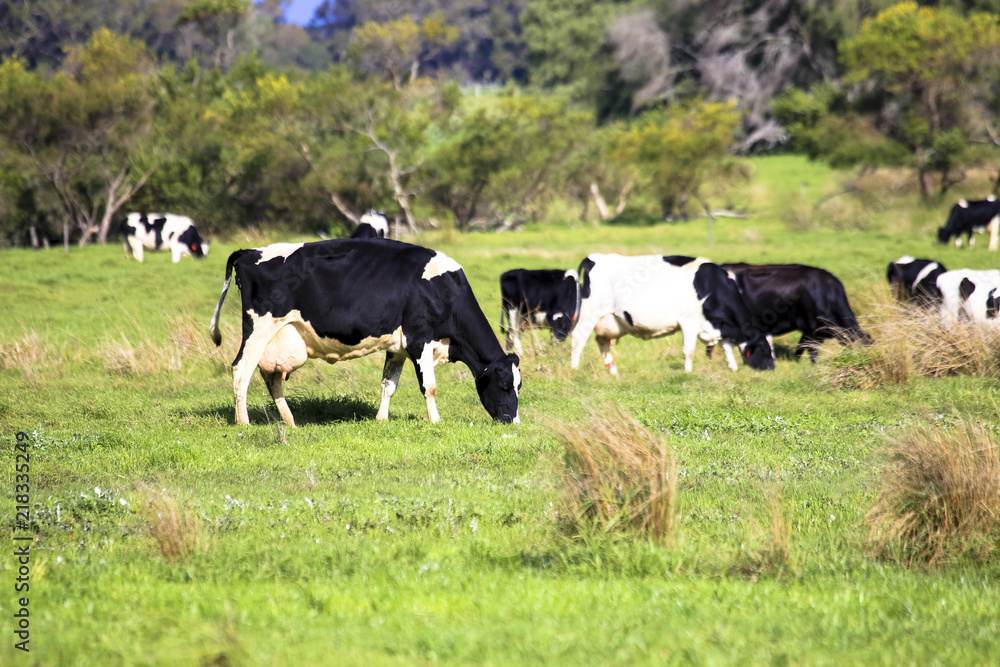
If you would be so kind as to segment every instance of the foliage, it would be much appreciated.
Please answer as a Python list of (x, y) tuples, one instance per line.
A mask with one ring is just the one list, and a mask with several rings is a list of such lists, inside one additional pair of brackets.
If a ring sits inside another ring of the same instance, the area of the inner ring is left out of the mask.
[(657, 111), (644, 114), (635, 125), (621, 136), (614, 154), (619, 161), (633, 165), (639, 173), (658, 194), (663, 217), (672, 215), (676, 209), (684, 219), (688, 217), (687, 202), (690, 197), (698, 198), (701, 185), (712, 176), (721, 174), (739, 122), (739, 115), (733, 104), (696, 101), (679, 107), (672, 107), (664, 112)]

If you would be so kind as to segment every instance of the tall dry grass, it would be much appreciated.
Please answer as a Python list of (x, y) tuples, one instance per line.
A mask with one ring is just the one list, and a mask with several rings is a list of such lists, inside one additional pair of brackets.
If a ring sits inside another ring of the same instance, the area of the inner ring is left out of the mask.
[(766, 503), (767, 513), (766, 524), (751, 519), (749, 531), (750, 547), (741, 546), (740, 552), (733, 561), (731, 570), (736, 573), (754, 578), (764, 573), (775, 574), (784, 571), (791, 561), (791, 521), (788, 507), (785, 503), (782, 487), (776, 483), (768, 488)]
[(562, 515), (565, 529), (575, 538), (585, 537), (595, 532), (626, 532), (647, 536), (660, 543), (673, 544), (676, 526), (677, 462), (666, 446), (641, 424), (617, 406), (606, 406), (600, 409), (590, 409), (590, 419), (583, 425), (558, 424), (553, 427), (564, 448)]
[(971, 551), (981, 558), (991, 552), (1000, 539), (1000, 461), (996, 439), (984, 426), (963, 420), (954, 428), (944, 429), (926, 423), (889, 441), (884, 452), (886, 463), (881, 476), (881, 490), (874, 506), (867, 515), (870, 542), (874, 552), (881, 557), (910, 564), (936, 565), (951, 557)]
[(0, 369), (7, 370), (18, 370), (29, 376), (33, 375), (41, 368), (48, 365), (53, 359), (52, 351), (45, 345), (36, 331), (25, 331), (22, 337), (18, 339), (0, 343)]
[(1000, 322), (974, 322), (966, 320), (945, 324), (936, 310), (883, 302), (869, 305), (864, 310), (872, 314), (861, 319), (862, 326), (877, 342), (871, 346), (851, 342), (825, 361), (824, 370), (827, 381), (834, 386), (858, 389), (873, 389), (885, 385), (906, 384), (911, 377), (936, 377), (959, 375), (993, 378), (1000, 377)]
[(175, 560), (187, 557), (199, 552), (207, 551), (208, 545), (208, 538), (194, 512), (181, 507), (175, 499), (164, 490), (157, 492), (147, 489), (147, 500), (141, 506), (141, 512), (147, 524), (150, 535), (164, 558), (168, 560)]
[(165, 342), (160, 342), (152, 337), (137, 322), (133, 322), (134, 333), (130, 336), (120, 327), (116, 335), (106, 336), (96, 348), (97, 356), (106, 369), (113, 374), (125, 377), (145, 376), (161, 372), (189, 369), (203, 363), (209, 363), (222, 368), (228, 367), (229, 361), (235, 354), (235, 348), (229, 341), (220, 348), (216, 347), (209, 337), (207, 325), (188, 315), (174, 315), (164, 322)]

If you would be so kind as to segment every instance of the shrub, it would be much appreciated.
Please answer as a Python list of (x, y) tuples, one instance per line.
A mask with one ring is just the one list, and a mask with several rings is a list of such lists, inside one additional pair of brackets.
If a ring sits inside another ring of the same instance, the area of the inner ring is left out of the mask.
[(936, 565), (947, 557), (971, 551), (981, 558), (986, 556), (997, 542), (1000, 513), (1000, 462), (996, 440), (984, 426), (962, 421), (956, 429), (946, 430), (925, 424), (889, 441), (885, 454), (887, 460), (881, 476), (881, 491), (875, 504), (867, 516), (870, 542), (877, 556), (910, 564)]
[(149, 499), (141, 508), (149, 528), (150, 534), (165, 559), (172, 560), (183, 558), (207, 549), (207, 540), (203, 534), (201, 525), (194, 513), (180, 508), (178, 504), (166, 491), (150, 493)]
[(586, 537), (595, 529), (602, 532), (620, 531), (646, 535), (659, 542), (672, 544), (676, 518), (675, 504), (676, 494), (677, 462), (665, 446), (641, 424), (616, 406), (608, 406), (597, 412), (591, 408), (591, 417), (584, 426), (556, 425), (555, 431), (564, 448), (563, 495), (563, 525), (574, 538)]

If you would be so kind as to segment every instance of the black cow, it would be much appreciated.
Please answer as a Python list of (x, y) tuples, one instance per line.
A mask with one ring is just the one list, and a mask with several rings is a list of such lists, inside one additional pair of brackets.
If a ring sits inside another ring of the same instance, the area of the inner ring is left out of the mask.
[(680, 330), (682, 334), (685, 370), (690, 373), (697, 339), (712, 347), (721, 341), (731, 371), (738, 368), (732, 352), (732, 343), (740, 344), (747, 363), (755, 370), (774, 369), (772, 350), (765, 336), (749, 327), (750, 313), (735, 281), (719, 266), (705, 259), (679, 256), (628, 256), (593, 253), (580, 264), (580, 303), (577, 323), (572, 333), (571, 368), (577, 368), (586, 342), (593, 330), (606, 368), (615, 376), (617, 371), (611, 352), (611, 342), (624, 335), (631, 335), (647, 340), (672, 334)]
[(143, 262), (144, 250), (171, 250), (173, 263), (178, 263), (182, 255), (190, 255), (199, 260), (209, 253), (209, 244), (201, 238), (191, 218), (183, 215), (133, 212), (128, 214), (120, 226), (126, 257), (134, 256), (139, 262)]
[(242, 295), (243, 341), (233, 364), (237, 423), (248, 424), (247, 387), (257, 365), (285, 423), (295, 426), (282, 392), (282, 381), (309, 358), (320, 358), (332, 363), (386, 350), (381, 402), (376, 419), (385, 419), (406, 358), (412, 359), (431, 422), (437, 422), (435, 364), (446, 361), (465, 363), (472, 371), (481, 403), (496, 421), (518, 423), (518, 396), (521, 384), (517, 355), (506, 354), (477, 302), (461, 266), (440, 252), (391, 240), (334, 240), (300, 244), (279, 244), (234, 252), (228, 259), (224, 287), (211, 323), (211, 335), (217, 346), (222, 342), (217, 321), (234, 271)]
[(360, 217), (358, 225), (351, 237), (353, 239), (378, 238), (386, 238), (388, 234), (388, 222), (383, 212), (372, 209)]
[(755, 265), (742, 263), (728, 263), (721, 266), (734, 275), (753, 316), (751, 326), (769, 337), (801, 330), (802, 336), (795, 351), (797, 357), (807, 350), (813, 363), (817, 360), (819, 346), (826, 340), (855, 341), (871, 344), (873, 339), (862, 331), (851, 308), (841, 281), (824, 269), (796, 264)]
[(983, 232), (986, 228), (990, 228), (990, 239), (988, 249), (994, 252), (998, 247), (998, 227), (1000, 227), (1000, 204), (995, 197), (991, 196), (985, 200), (969, 201), (961, 200), (952, 207), (946, 225), (938, 229), (937, 235), (939, 242), (943, 244), (948, 242), (951, 237), (955, 238), (956, 247), (961, 247), (961, 235), (966, 234), (967, 245), (970, 249), (974, 244), (973, 232)]
[(936, 281), (938, 276), (947, 271), (944, 265), (929, 259), (918, 259), (908, 256), (904, 256), (888, 264), (886, 275), (894, 296), (899, 300), (905, 302), (912, 302), (923, 307), (932, 307), (941, 303), (942, 295)]
[(550, 327), (554, 339), (560, 343), (569, 335), (575, 322), (578, 293), (577, 273), (573, 270), (539, 270), (513, 269), (502, 274), (500, 280), (502, 303), (500, 322), (501, 332), (507, 336), (506, 349), (521, 354), (520, 333), (521, 328)]

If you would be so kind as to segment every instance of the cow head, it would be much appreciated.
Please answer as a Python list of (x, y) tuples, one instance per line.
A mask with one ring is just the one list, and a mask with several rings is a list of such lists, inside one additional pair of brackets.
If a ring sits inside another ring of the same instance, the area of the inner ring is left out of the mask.
[(937, 236), (938, 242), (942, 244), (946, 244), (950, 236), (947, 226), (938, 228), (937, 232)]
[(209, 244), (203, 240), (194, 226), (190, 226), (179, 235), (178, 241), (184, 245), (186, 250), (195, 258), (200, 259), (208, 255), (209, 249)]
[(557, 342), (562, 342), (570, 335), (574, 324), (572, 315), (562, 312), (550, 313), (547, 319), (551, 329), (553, 339)]
[(742, 348), (741, 352), (745, 362), (753, 369), (758, 371), (775, 369), (775, 363), (772, 349), (765, 336), (758, 336), (756, 339), (746, 343)]
[(518, 365), (519, 359), (516, 354), (509, 354), (490, 363), (482, 373), (475, 379), (477, 391), (482, 404), (491, 417), (502, 423), (519, 423), (518, 408), (518, 394), (522, 384)]

